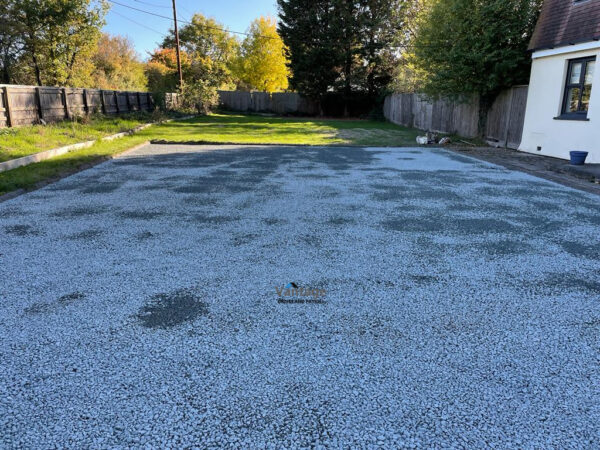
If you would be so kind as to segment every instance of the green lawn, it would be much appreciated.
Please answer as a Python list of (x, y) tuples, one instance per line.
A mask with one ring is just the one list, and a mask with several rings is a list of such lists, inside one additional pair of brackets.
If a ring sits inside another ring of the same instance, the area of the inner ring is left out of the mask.
[[(383, 122), (356, 120), (341, 120), (267, 117), (254, 115), (250, 116), (225, 114), (215, 114), (210, 116), (155, 125), (130, 136), (110, 142), (99, 142), (89, 148), (68, 153), (46, 161), (0, 173), (0, 195), (20, 189), (32, 189), (43, 183), (75, 172), (89, 165), (103, 160), (146, 141), (231, 143), (248, 144), (354, 145), (373, 146), (414, 146), (418, 130), (410, 129)], [(151, 119), (147, 116), (139, 115), (129, 117), (93, 119), (89, 124), (84, 124), (65, 122), (53, 125), (0, 130), (0, 160), (11, 159), (62, 145), (93, 139), (130, 129)]]
[(142, 124), (152, 122), (153, 114), (149, 113), (139, 112), (116, 117), (100, 116), (95, 116), (84, 122), (80, 121), (65, 121), (44, 126), (36, 125), (13, 128), (6, 128), (0, 129), (0, 162), (14, 159), (31, 154), (75, 143), (94, 140), (113, 134), (130, 130)]
[(153, 139), (175, 142), (197, 142), (251, 144), (290, 144), (313, 145), (345, 145), (384, 146), (403, 146), (414, 145), (418, 130), (402, 127), (386, 122), (359, 120), (343, 120), (269, 117), (254, 115), (215, 114), (181, 122), (164, 124), (153, 128), (145, 133)]
[(104, 160), (146, 141), (148, 139), (137, 135), (133, 135), (109, 142), (99, 142), (88, 148), (64, 154), (48, 160), (0, 173), (0, 196), (19, 189), (33, 189), (40, 184), (60, 178), (76, 172), (87, 166)]

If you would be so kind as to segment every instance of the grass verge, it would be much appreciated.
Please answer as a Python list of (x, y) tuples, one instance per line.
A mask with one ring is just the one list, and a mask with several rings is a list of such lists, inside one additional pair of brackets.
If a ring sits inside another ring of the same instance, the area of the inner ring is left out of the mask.
[(39, 152), (52, 149), (71, 144), (99, 139), (106, 136), (130, 130), (138, 126), (152, 121), (156, 118), (153, 113), (143, 112), (138, 112), (119, 116), (112, 117), (99, 115), (76, 120), (64, 121), (43, 126), (39, 125), (0, 129), (0, 162), (18, 158)]
[(108, 159), (112, 156), (127, 150), (146, 141), (148, 138), (138, 135), (134, 135), (108, 142), (98, 142), (91, 147), (58, 156), (54, 158), (37, 163), (0, 173), (0, 196), (19, 190), (29, 190), (52, 181), (59, 179)]

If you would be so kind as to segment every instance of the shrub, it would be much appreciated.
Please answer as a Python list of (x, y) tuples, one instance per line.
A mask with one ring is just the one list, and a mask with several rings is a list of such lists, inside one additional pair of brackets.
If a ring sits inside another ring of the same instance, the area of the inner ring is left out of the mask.
[(203, 80), (199, 80), (192, 83), (184, 85), (182, 91), (180, 98), (180, 108), (183, 110), (196, 112), (199, 114), (209, 114), (217, 105), (218, 107), (219, 99), (218, 92), (216, 87)]

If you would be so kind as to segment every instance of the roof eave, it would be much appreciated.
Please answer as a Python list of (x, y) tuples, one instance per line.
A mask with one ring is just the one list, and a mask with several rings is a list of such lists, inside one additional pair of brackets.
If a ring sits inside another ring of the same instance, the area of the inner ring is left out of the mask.
[(555, 43), (551, 45), (548, 45), (531, 48), (528, 49), (529, 52), (533, 53), (538, 51), (554, 49), (556, 48), (572, 46), (588, 42), (600, 41), (600, 35), (590, 38), (586, 38), (573, 41), (563, 42), (559, 43)]

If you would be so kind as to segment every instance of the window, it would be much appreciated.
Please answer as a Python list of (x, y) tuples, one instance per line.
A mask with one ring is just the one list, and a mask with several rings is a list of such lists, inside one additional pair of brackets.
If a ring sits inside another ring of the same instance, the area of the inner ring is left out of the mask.
[(586, 119), (591, 95), (592, 83), (596, 58), (593, 57), (570, 60), (568, 70), (561, 118), (574, 119)]

